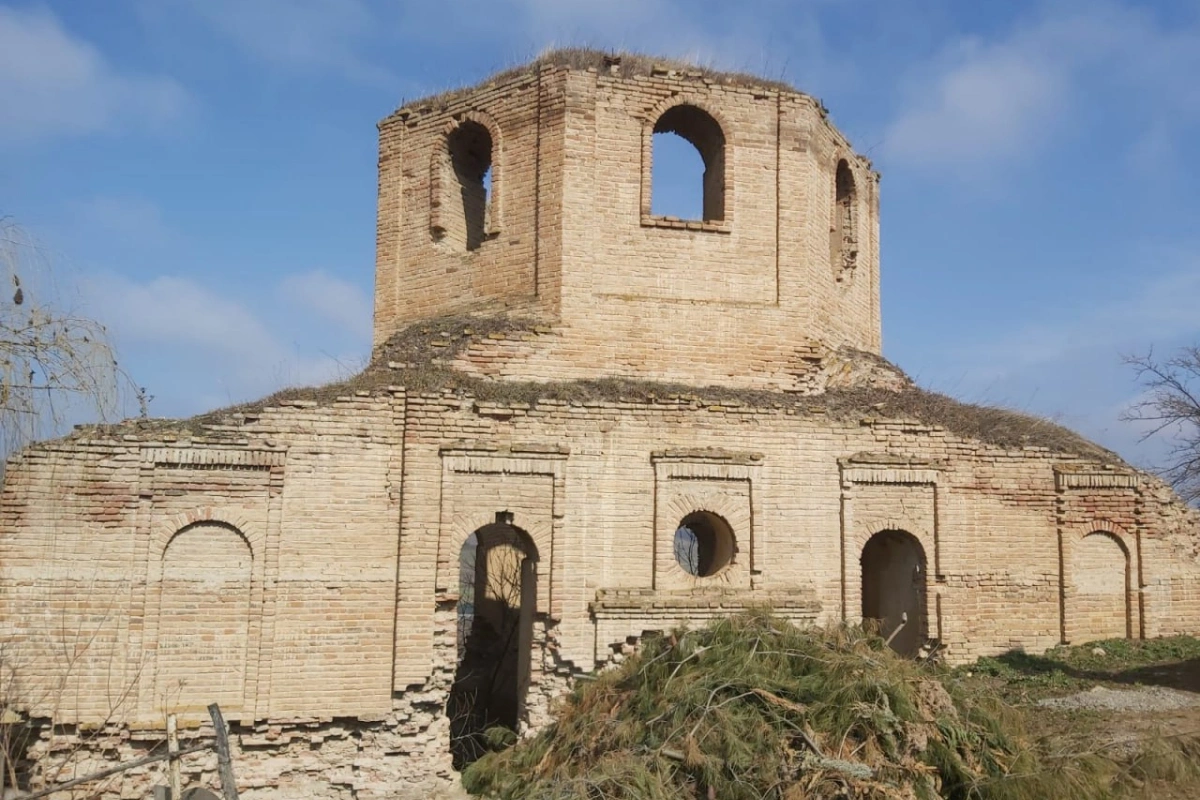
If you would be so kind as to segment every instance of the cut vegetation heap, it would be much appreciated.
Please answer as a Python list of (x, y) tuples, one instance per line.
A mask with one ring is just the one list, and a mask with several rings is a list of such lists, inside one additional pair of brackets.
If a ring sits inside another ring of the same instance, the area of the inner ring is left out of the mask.
[(878, 637), (851, 626), (803, 631), (764, 612), (717, 622), (709, 628), (647, 640), (640, 654), (582, 687), (566, 700), (555, 723), (536, 737), (482, 758), (465, 770), (464, 785), (470, 792), (507, 800), (563, 800), (604, 798), (738, 800), (821, 798), (1121, 798), (1147, 778), (1137, 764), (1121, 764), (1095, 753), (1061, 752), (1036, 741), (1026, 732), (1021, 713), (997, 700), (971, 695), (943, 669), (898, 658)]

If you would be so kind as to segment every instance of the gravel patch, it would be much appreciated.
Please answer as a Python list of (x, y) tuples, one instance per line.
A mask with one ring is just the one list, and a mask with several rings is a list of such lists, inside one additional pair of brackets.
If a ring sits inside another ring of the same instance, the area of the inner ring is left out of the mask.
[(1065, 709), (1078, 709), (1135, 712), (1171, 711), (1200, 706), (1200, 695), (1162, 687), (1141, 687), (1125, 689), (1115, 689), (1097, 686), (1089, 690), (1066, 696), (1041, 700), (1038, 704), (1045, 707)]

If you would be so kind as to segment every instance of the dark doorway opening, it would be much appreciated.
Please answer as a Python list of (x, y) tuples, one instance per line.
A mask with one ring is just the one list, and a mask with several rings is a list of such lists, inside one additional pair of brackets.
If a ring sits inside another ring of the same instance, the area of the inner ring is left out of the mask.
[(926, 563), (924, 551), (920, 543), (913, 535), (901, 530), (887, 530), (874, 534), (864, 547), (861, 558), (862, 576), (862, 616), (864, 623), (877, 625), (882, 636), (889, 639), (892, 648), (901, 655), (916, 656), (926, 637)]
[(462, 769), (487, 752), (486, 731), (499, 726), (515, 732), (524, 714), (525, 695), (529, 684), (534, 614), (536, 610), (536, 548), (527, 533), (503, 520), (508, 515), (500, 513), (496, 523), (479, 528), (465, 541), (460, 556), (460, 597), (458, 605), (458, 663), (446, 710), (451, 724), (451, 752), (455, 769)]

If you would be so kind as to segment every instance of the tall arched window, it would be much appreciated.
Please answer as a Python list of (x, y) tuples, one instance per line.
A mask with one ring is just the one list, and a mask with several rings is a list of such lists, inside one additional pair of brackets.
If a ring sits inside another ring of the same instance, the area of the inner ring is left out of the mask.
[(659, 117), (653, 128), (651, 191), (651, 214), (715, 222), (725, 219), (725, 136), (718, 122), (709, 114), (696, 106), (684, 104), (671, 107)]
[(831, 263), (839, 281), (857, 266), (858, 249), (857, 216), (857, 195), (855, 179), (847, 161), (843, 159), (838, 162), (836, 173), (835, 205), (831, 228)]
[(487, 127), (472, 120), (466, 120), (447, 135), (447, 145), (453, 184), (448, 187), (447, 208), (441, 237), (468, 251), (478, 249), (489, 234), (489, 215), (493, 145), (492, 137)]

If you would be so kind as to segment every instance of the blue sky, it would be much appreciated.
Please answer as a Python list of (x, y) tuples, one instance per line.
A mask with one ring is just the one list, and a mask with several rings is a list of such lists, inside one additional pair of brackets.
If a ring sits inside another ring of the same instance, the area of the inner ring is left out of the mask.
[(265, 394), (283, 384), (322, 382), (361, 367), (369, 347), (373, 262), (375, 123), (406, 99), (476, 81), (558, 44), (639, 50), (779, 78), (822, 98), (838, 125), (881, 171), (884, 350), (922, 384), (971, 401), (1001, 404), (1053, 417), (1144, 465), (1159, 457), (1162, 445), (1138, 444), (1138, 430), (1116, 418), (1139, 391), (1119, 355), (1200, 341), (1200, 1), (992, 2), (941, 0), (606, 0), (443, 0), (437, 3), (384, 0), (0, 0), (0, 212), (24, 224), (51, 253), (68, 299), (111, 325), (127, 367), (150, 392), (155, 416), (185, 415)]

